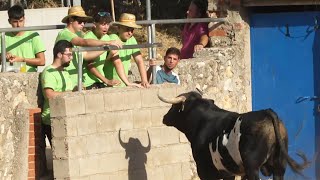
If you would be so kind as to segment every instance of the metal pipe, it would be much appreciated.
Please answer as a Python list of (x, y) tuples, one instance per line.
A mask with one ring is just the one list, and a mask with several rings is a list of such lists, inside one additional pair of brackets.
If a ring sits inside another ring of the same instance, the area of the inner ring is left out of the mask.
[(5, 32), (1, 32), (1, 61), (2, 63), (1, 72), (6, 72), (6, 53), (5, 38)]
[(10, 7), (11, 7), (15, 4), (14, 1), (15, 0), (10, 0)]
[(113, 19), (113, 22), (115, 22), (115, 14), (114, 5), (114, 1), (112, 0), (110, 0), (111, 6), (112, 15)]
[(226, 22), (225, 18), (193, 18), (191, 19), (168, 19), (152, 20), (148, 20), (136, 21), (136, 23), (140, 25), (153, 24), (173, 24), (186, 23), (203, 22)]
[(128, 49), (143, 48), (156, 47), (160, 47), (163, 45), (160, 43), (151, 43), (153, 44), (143, 43), (145, 44), (129, 45), (123, 45), (122, 48), (118, 48), (117, 46), (109, 45), (94, 47), (80, 47), (72, 48), (72, 52), (76, 52), (91, 51), (106, 51), (113, 50)]
[(77, 52), (78, 56), (78, 91), (81, 92), (82, 90), (82, 67), (83, 57), (82, 52), (79, 51)]
[[(155, 24), (152, 24), (151, 27), (151, 42), (154, 43), (156, 42), (156, 37)], [(155, 84), (156, 84), (156, 66), (153, 66), (152, 69), (152, 75), (153, 73), (152, 79), (152, 83)], [(155, 59), (157, 56), (156, 48), (152, 48), (152, 59)]]
[(61, 7), (64, 7), (64, 0), (61, 0)]
[(71, 7), (71, 5), (70, 0), (67, 0), (67, 7)]
[[(146, 0), (146, 12), (148, 22), (150, 19), (151, 21), (151, 4), (150, 0)], [(148, 43), (152, 44), (150, 43), (152, 43), (151, 30), (152, 32), (151, 25), (149, 25), (147, 30), (148, 32)], [(151, 59), (152, 57), (152, 51), (151, 47), (149, 48), (148, 49), (148, 58)]]

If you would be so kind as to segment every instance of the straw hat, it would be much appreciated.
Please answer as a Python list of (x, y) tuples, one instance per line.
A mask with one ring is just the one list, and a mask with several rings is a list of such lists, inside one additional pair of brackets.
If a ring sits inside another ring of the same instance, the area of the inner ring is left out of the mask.
[(62, 21), (63, 23), (67, 23), (68, 18), (73, 17), (80, 17), (86, 19), (87, 19), (87, 21), (91, 20), (93, 18), (91, 17), (86, 15), (85, 12), (81, 6), (74, 6), (68, 9), (68, 15), (63, 18)]
[(123, 13), (123, 15), (122, 13), (118, 22), (114, 22), (113, 25), (119, 25), (135, 28), (142, 28), (142, 26), (136, 24), (136, 19), (135, 15), (127, 13)]

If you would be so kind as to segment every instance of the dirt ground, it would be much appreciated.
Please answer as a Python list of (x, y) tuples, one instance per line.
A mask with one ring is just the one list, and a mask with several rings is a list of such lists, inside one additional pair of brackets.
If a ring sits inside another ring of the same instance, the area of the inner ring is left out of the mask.
[[(157, 48), (157, 58), (158, 60), (162, 60), (162, 59), (165, 54), (166, 50), (170, 47), (176, 47), (180, 49), (182, 46), (180, 32), (181, 34), (181, 31), (178, 26), (169, 26), (165, 27), (156, 27), (156, 42), (162, 44), (162, 47)], [(147, 27), (145, 27), (141, 29), (137, 29), (134, 31), (134, 35), (138, 42), (139, 43), (147, 43), (148, 34), (147, 31)], [(148, 50), (148, 48), (141, 49), (141, 51), (146, 60), (148, 57)]]

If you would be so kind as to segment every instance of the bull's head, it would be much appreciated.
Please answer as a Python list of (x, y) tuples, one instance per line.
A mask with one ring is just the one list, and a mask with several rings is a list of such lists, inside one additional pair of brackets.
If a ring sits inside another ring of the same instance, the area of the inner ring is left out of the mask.
[(163, 119), (163, 123), (168, 126), (173, 126), (180, 130), (181, 131), (183, 131), (182, 125), (185, 124), (184, 119), (186, 118), (187, 112), (189, 112), (193, 105), (193, 101), (198, 99), (202, 99), (202, 95), (197, 92), (188, 92), (190, 93), (185, 93), (178, 96), (179, 97), (171, 98), (165, 98), (159, 95), (158, 94), (158, 98), (162, 101), (166, 103), (172, 104), (172, 107), (164, 117)]

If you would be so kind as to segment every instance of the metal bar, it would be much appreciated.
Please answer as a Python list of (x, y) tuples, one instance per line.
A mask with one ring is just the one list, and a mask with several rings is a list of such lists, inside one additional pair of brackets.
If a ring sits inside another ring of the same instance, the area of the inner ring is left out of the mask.
[[(151, 2), (150, 0), (146, 0), (146, 12), (148, 22), (150, 19), (151, 21)], [(148, 27), (147, 31), (148, 33), (148, 43), (152, 43), (151, 30), (152, 32), (151, 27), (151, 23)], [(150, 60), (152, 57), (152, 51), (151, 47), (149, 48), (148, 49), (148, 56)]]
[(113, 22), (115, 22), (115, 14), (114, 1), (112, 0), (110, 0), (111, 6), (112, 15), (113, 19)]
[(61, 7), (64, 7), (64, 0), (61, 0)]
[(62, 29), (66, 27), (66, 25), (50, 25), (46, 26), (32, 26), (28, 27), (12, 28), (0, 28), (0, 32), (18, 32), (23, 31), (40, 30), (45, 30), (58, 29)]
[(160, 43), (155, 43), (151, 44), (145, 43), (146, 44), (129, 45), (123, 45), (122, 48), (118, 48), (117, 46), (110, 45), (95, 47), (82, 47), (72, 48), (73, 53), (74, 52), (91, 51), (106, 51), (113, 50), (128, 49), (143, 48), (156, 47), (160, 47), (163, 45)]
[(148, 20), (136, 21), (136, 23), (140, 25), (151, 24), (174, 24), (185, 23), (202, 22), (226, 22), (225, 18), (193, 18), (191, 19), (168, 19), (152, 20)]
[(82, 52), (79, 51), (77, 52), (78, 56), (78, 91), (81, 92), (82, 90), (82, 67), (83, 57)]
[(71, 7), (71, 5), (70, 0), (67, 0), (67, 7)]
[(6, 72), (6, 53), (5, 38), (5, 34), (3, 31), (1, 34), (1, 53), (2, 51), (1, 56), (1, 61), (2, 63), (1, 72)]
[[(155, 24), (152, 24), (151, 27), (151, 42), (154, 43), (156, 42), (156, 35)], [(156, 84), (156, 66), (152, 66), (152, 75), (153, 73), (152, 79), (152, 83), (155, 84)], [(157, 57), (156, 48), (152, 48), (152, 59), (155, 59)]]

